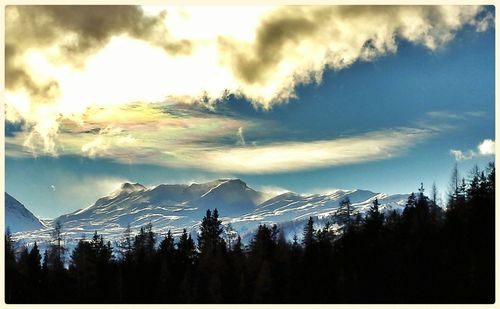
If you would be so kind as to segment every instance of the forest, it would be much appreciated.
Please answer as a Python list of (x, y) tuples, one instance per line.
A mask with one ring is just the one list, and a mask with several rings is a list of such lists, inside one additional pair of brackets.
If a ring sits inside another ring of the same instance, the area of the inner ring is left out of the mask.
[(73, 251), (69, 253), (61, 241), (61, 227), (56, 225), (50, 246), (42, 253), (36, 243), (29, 247), (17, 245), (8, 231), (5, 236), (5, 302), (10, 304), (57, 303), (235, 303), (239, 304), (256, 303), (340, 303), (353, 304), (376, 303), (469, 303), (490, 304), (495, 302), (495, 165), (491, 162), (484, 172), (475, 167), (466, 178), (458, 178), (457, 167), (453, 170), (446, 200), (440, 208), (434, 189), (427, 197), (423, 186), (409, 196), (403, 212), (382, 212), (376, 199), (369, 212), (363, 217), (353, 215), (349, 199), (339, 204), (344, 225), (341, 231), (336, 230), (328, 223), (320, 227), (315, 224), (315, 218), (310, 217), (303, 229), (303, 234), (288, 242), (278, 225), (259, 225), (249, 245), (243, 246), (240, 236), (229, 242), (222, 237), (224, 226), (215, 205), (213, 210), (207, 210), (195, 239), (185, 230), (180, 237), (156, 234), (151, 224), (144, 226), (135, 235), (128, 227), (119, 243), (112, 244), (96, 232), (91, 239), (81, 239)]

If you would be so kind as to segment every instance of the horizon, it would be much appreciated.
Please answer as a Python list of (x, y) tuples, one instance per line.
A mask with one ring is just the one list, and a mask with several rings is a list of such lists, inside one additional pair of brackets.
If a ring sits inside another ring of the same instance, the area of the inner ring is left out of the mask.
[[(150, 185), (145, 185), (138, 182), (126, 181), (120, 184), (114, 189), (107, 194), (98, 198), (108, 197), (122, 190), (124, 185), (129, 184), (142, 186), (147, 191), (152, 190), (159, 186), (166, 185), (168, 186), (183, 185), (189, 186), (195, 184), (205, 184), (218, 181), (240, 181), (246, 184), (248, 188), (255, 190), (257, 192), (262, 193), (267, 195), (263, 202), (286, 193), (294, 193), (302, 196), (321, 195), (330, 195), (337, 191), (368, 191), (377, 194), (383, 194), (386, 192), (374, 192), (370, 190), (361, 188), (354, 188), (350, 189), (342, 188), (332, 188), (319, 192), (298, 192), (282, 189), (284, 188), (263, 188), (263, 190), (257, 190), (247, 184), (243, 179), (235, 178), (221, 178), (203, 182), (173, 183), (161, 183)], [(43, 218), (36, 215), (40, 220), (53, 220), (62, 215), (69, 214), (65, 213), (51, 218)], [(79, 211), (90, 207), (94, 205), (94, 203), (81, 207), (71, 212)], [(7, 192), (6, 193), (17, 200), (27, 208), (31, 212), (29, 205), (26, 205)], [(409, 194), (412, 192), (399, 192), (392, 195), (405, 194)]]
[[(286, 193), (292, 193), (303, 196), (324, 195), (330, 195), (338, 191), (366, 191), (377, 194), (401, 195), (415, 193), (419, 190), (415, 190), (407, 192), (400, 192), (392, 193), (372, 191), (368, 188), (327, 188), (327, 189), (315, 192), (298, 192), (277, 187), (263, 187), (260, 189), (256, 189), (246, 183), (244, 179), (236, 178), (220, 178), (206, 181), (193, 181), (182, 183), (158, 183), (150, 185), (147, 185), (129, 180), (125, 180), (124, 182), (119, 184), (113, 189), (106, 194), (99, 197), (89, 205), (86, 205), (66, 213), (62, 213), (53, 217), (42, 217), (32, 212), (29, 206), (25, 204), (16, 197), (6, 192), (8, 194), (23, 205), (38, 218), (41, 220), (53, 220), (60, 216), (75, 212), (94, 206), (94, 204), (98, 199), (111, 196), (116, 193), (123, 190), (123, 186), (127, 184), (143, 186), (146, 192), (162, 185), (172, 186), (179, 185), (184, 185), (189, 186), (195, 184), (205, 184), (218, 181), (228, 181), (235, 180), (243, 182), (249, 188), (266, 195), (266, 197), (262, 203), (266, 201)], [(437, 201), (441, 208), (446, 208), (446, 199), (450, 189), (446, 189), (446, 191), (438, 191)]]
[[(257, 191), (289, 191), (301, 194), (314, 194), (336, 189), (350, 190), (359, 189), (391, 194), (416, 192), (421, 182), (428, 191), (435, 182), (444, 200), (453, 166), (458, 163), (460, 175), (466, 178), (475, 164), (482, 169), (495, 160), (495, 43), (494, 6), (284, 7), (204, 7), (154, 6), (81, 7), (79, 11), (71, 7), (9, 6), (6, 10), (5, 190), (40, 218), (54, 218), (86, 207), (127, 181), (140, 183), (146, 186), (208, 181), (223, 178), (238, 178)], [(92, 18), (104, 18), (100, 29), (92, 26)], [(389, 13), (400, 18), (392, 24), (384, 16)], [(47, 18), (32, 19), (33, 13)], [(45, 29), (40, 34), (32, 29)]]

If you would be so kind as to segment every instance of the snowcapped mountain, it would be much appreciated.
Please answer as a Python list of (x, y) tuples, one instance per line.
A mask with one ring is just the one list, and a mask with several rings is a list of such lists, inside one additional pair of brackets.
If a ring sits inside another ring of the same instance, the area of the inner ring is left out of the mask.
[(7, 193), (5, 193), (5, 230), (9, 229), (12, 233), (24, 231), (35, 230), (40, 229), (46, 226), (36, 217), (22, 204), (10, 195)]
[[(243, 235), (243, 239), (248, 239), (259, 224), (277, 224), (288, 230), (285, 234), (293, 236), (292, 232), (302, 228), (305, 220), (312, 216), (322, 222), (334, 217), (341, 201), (348, 196), (355, 212), (363, 213), (367, 211), (375, 198), (379, 200), (382, 211), (394, 210), (402, 211), (408, 195), (390, 195), (363, 190), (337, 190), (324, 194), (316, 194), (306, 195), (289, 192), (270, 197), (268, 193), (255, 191), (247, 186), (245, 182), (238, 179), (221, 179), (199, 184), (164, 184), (149, 188), (137, 183), (124, 183), (119, 190), (99, 199), (91, 206), (59, 217), (47, 223), (49, 225), (57, 221), (62, 224), (67, 243), (73, 242), (85, 235), (88, 237), (96, 230), (106, 238), (112, 240), (118, 240), (129, 223), (134, 231), (151, 221), (156, 232), (163, 234), (170, 230), (176, 235), (180, 234), (183, 228), (195, 232), (207, 209), (217, 208), (224, 224), (231, 224), (235, 231)], [(43, 228), (14, 235), (19, 239), (48, 239), (50, 235), (50, 228)]]
[(278, 224), (285, 230), (285, 234), (290, 240), (295, 233), (300, 236), (306, 220), (310, 217), (315, 218), (317, 222), (335, 221), (335, 215), (339, 208), (340, 201), (348, 197), (353, 208), (353, 214), (359, 213), (363, 214), (367, 212), (377, 197), (381, 205), (379, 209), (383, 212), (395, 210), (400, 213), (404, 207), (409, 194), (390, 195), (357, 189), (358, 190), (336, 190), (327, 194), (319, 194), (303, 195), (290, 192), (283, 193), (268, 200), (257, 206), (255, 210), (245, 215), (234, 218), (223, 218), (229, 223), (241, 234), (243, 239), (250, 239), (247, 237), (252, 235), (255, 228), (260, 224)]
[(184, 185), (161, 185), (148, 189), (138, 183), (134, 184), (126, 183), (117, 191), (96, 201), (96, 203), (84, 209), (56, 218), (62, 225), (71, 228), (77, 227), (86, 230), (99, 230), (118, 227), (122, 228), (129, 224), (133, 227), (141, 226), (150, 222), (156, 227), (173, 229), (195, 225), (203, 216), (207, 209), (219, 208), (219, 213), (234, 217), (253, 211), (258, 204), (264, 199), (264, 195), (250, 188), (242, 181), (238, 179), (221, 179), (207, 183)]

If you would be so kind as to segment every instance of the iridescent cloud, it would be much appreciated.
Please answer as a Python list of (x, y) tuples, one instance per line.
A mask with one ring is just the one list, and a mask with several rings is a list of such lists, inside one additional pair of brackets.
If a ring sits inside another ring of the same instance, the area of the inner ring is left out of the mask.
[(178, 115), (180, 103), (195, 105), (202, 101), (212, 103), (231, 94), (245, 98), (257, 108), (267, 110), (294, 97), (297, 85), (320, 81), (326, 69), (341, 70), (358, 61), (371, 61), (379, 57), (397, 52), (398, 42), (402, 40), (421, 45), (432, 51), (439, 50), (467, 25), (478, 31), (485, 31), (493, 22), (493, 16), (481, 6), (293, 6), (287, 7), (265, 6), (198, 7), (180, 6), (7, 6), (6, 13), (6, 118), (9, 123), (22, 124), (22, 128), (6, 138), (6, 153), (13, 156), (78, 154), (93, 157), (102, 156), (128, 162), (202, 167), (206, 169), (259, 173), (312, 168), (381, 159), (398, 154), (397, 148), (427, 137), (428, 133), (406, 129), (376, 132), (342, 139), (314, 141), (297, 141), (251, 145), (244, 135), (255, 127), (272, 131), (274, 125), (268, 122), (200, 112), (194, 108), (186, 110), (184, 115)]

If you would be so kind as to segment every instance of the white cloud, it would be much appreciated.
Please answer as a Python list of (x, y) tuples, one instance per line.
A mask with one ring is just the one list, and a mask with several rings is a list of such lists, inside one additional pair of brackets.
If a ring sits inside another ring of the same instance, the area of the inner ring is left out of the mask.
[(238, 132), (238, 143), (236, 144), (240, 145), (244, 145), (242, 146), (246, 145), (245, 139), (244, 136), (244, 131), (243, 127), (239, 127)]
[(279, 195), (289, 192), (293, 192), (292, 191), (282, 187), (276, 186), (267, 186), (263, 185), (265, 186), (256, 187), (255, 189), (263, 194), (259, 202), (260, 203), (264, 202)]
[(495, 19), (492, 13), (490, 12), (488, 12), (485, 17), (479, 20), (476, 20), (472, 22), (472, 25), (475, 26), (477, 32), (483, 32), (490, 28), (490, 27), (494, 26), (495, 20)]
[(450, 154), (458, 161), (464, 160), (468, 160), (478, 156), (490, 156), (495, 154), (495, 141), (490, 139), (484, 139), (477, 147), (477, 151), (475, 150), (469, 150), (465, 151), (453, 149), (450, 150)]
[(439, 110), (437, 111), (431, 111), (426, 113), (428, 117), (437, 118), (455, 120), (465, 120), (468, 118), (484, 118), (487, 114), (483, 111), (469, 111), (461, 113), (458, 113), (446, 110)]
[(258, 191), (263, 192), (266, 196), (267, 199), (271, 198), (284, 193), (290, 192), (292, 191), (285, 188), (276, 186), (262, 186), (258, 188)]
[(451, 155), (455, 157), (455, 160), (463, 160), (465, 157), (462, 151), (460, 150), (451, 149), (450, 152)]
[(62, 179), (59, 185), (58, 195), (58, 199), (68, 201), (79, 201), (79, 203), (67, 205), (73, 210), (90, 205), (96, 201), (99, 198), (106, 196), (120, 188), (121, 184), (130, 181), (125, 178), (103, 176), (97, 177), (85, 175), (72, 175), (63, 173)]
[(132, 145), (136, 143), (136, 139), (129, 134), (125, 135), (122, 134), (122, 129), (118, 128), (113, 128), (112, 126), (108, 126), (100, 131), (97, 137), (91, 141), (82, 145), (81, 150), (82, 153), (90, 157), (94, 157), (100, 155), (104, 155), (108, 154), (108, 150), (113, 146), (120, 147), (126, 147)]
[(104, 138), (101, 136), (99, 136), (90, 142), (83, 145), (82, 145), (81, 149), (82, 153), (86, 154), (90, 157), (95, 157), (98, 153), (102, 153), (106, 151), (110, 146), (109, 144), (105, 142)]
[[(435, 51), (454, 38), (455, 34), (466, 25), (471, 25), (479, 31), (485, 31), (492, 23), (492, 14), (481, 17), (484, 6), (303, 6), (275, 7), (271, 6), (179, 7), (148, 8), (149, 18), (133, 7), (122, 7), (113, 19), (100, 8), (87, 7), (80, 12), (68, 6), (56, 9), (8, 6), (6, 36), (9, 47), (6, 58), (6, 66), (11, 74), (7, 74), (6, 101), (9, 118), (21, 116), (32, 127), (33, 133), (26, 142), (26, 146), (34, 148), (41, 143), (43, 152), (53, 154), (61, 121), (69, 117), (78, 117), (91, 106), (120, 105), (135, 102), (160, 102), (166, 100), (192, 102), (202, 97), (217, 99), (230, 93), (247, 98), (259, 107), (270, 108), (295, 96), (295, 89), (298, 85), (321, 81), (322, 75), (327, 68), (338, 70), (348, 67), (358, 60), (370, 61), (378, 57), (397, 52), (397, 42), (402, 39)], [(90, 36), (84, 30), (95, 30), (94, 22), (88, 27), (78, 25), (101, 19), (106, 28), (96, 32), (106, 34), (103, 38)], [(36, 25), (47, 20), (51, 21), (45, 30), (47, 37), (40, 37)], [(139, 31), (142, 22), (155, 27), (160, 32)], [(131, 20), (120, 16), (133, 16), (133, 25), (118, 25), (113, 21)], [(21, 15), (27, 10), (40, 18), (31, 19), (29, 14)], [(154, 14), (165, 8), (168, 14)], [(66, 17), (67, 13), (80, 17), (75, 19)]]
[(465, 153), (460, 150), (451, 149), (449, 153), (456, 158), (454, 159), (458, 161), (470, 159), (474, 156), (475, 153), (474, 152), (470, 150), (466, 153)]
[[(117, 162), (128, 164), (151, 164), (161, 166), (180, 168), (194, 168), (207, 172), (231, 175), (240, 173), (259, 174), (288, 172), (373, 161), (387, 159), (402, 155), (409, 149), (439, 132), (433, 130), (414, 128), (404, 128), (378, 131), (346, 137), (310, 141), (292, 140), (284, 142), (264, 142), (271, 139), (273, 135), (268, 133), (278, 129), (274, 123), (237, 121), (228, 117), (204, 119), (192, 116), (185, 119), (179, 118), (171, 118), (166, 113), (162, 121), (148, 123), (137, 128), (135, 124), (117, 123), (115, 129), (105, 129), (98, 131), (99, 123), (92, 127), (87, 127), (83, 130), (72, 131), (68, 127), (59, 137), (60, 155), (72, 155), (105, 156)], [(265, 133), (259, 143), (228, 143), (242, 127), (258, 128)], [(9, 156), (22, 157), (26, 155), (21, 148), (15, 146), (24, 138), (23, 134), (7, 138), (9, 152)], [(133, 139), (126, 134), (135, 128)], [(123, 126), (127, 130), (119, 130), (117, 125)], [(171, 128), (163, 123), (173, 125), (176, 129)]]
[(430, 131), (416, 129), (404, 129), (400, 130), (374, 132), (363, 135), (339, 139), (304, 142), (296, 142), (276, 143), (260, 146), (237, 147), (216, 149), (209, 149), (199, 152), (191, 153), (186, 157), (191, 157), (190, 164), (194, 164), (198, 167), (211, 170), (247, 173), (271, 173), (297, 171), (308, 169), (359, 163), (377, 160), (381, 160), (401, 155), (407, 149), (417, 142), (430, 136)]
[(326, 68), (341, 69), (348, 67), (358, 60), (371, 61), (378, 57), (396, 52), (399, 39), (422, 45), (431, 50), (437, 50), (453, 39), (457, 31), (468, 23), (484, 30), (487, 24), (480, 24), (476, 17), (484, 9), (476, 6), (305, 6), (281, 7), (263, 16), (261, 23), (255, 30), (255, 38), (249, 42), (236, 37), (220, 36), (219, 41), (223, 62), (230, 69), (238, 84), (241, 94), (252, 100), (257, 104), (266, 107), (294, 96), (296, 85), (321, 80), (322, 73)]
[(480, 155), (494, 155), (495, 153), (495, 141), (494, 141), (490, 139), (485, 139), (482, 143), (480, 143), (478, 147)]

